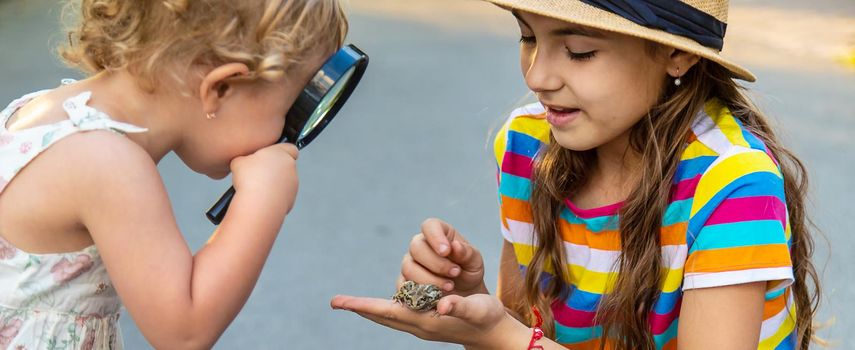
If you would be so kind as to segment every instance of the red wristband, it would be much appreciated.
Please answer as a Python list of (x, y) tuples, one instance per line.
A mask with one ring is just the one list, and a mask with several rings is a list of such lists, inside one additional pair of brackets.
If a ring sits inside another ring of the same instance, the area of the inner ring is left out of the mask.
[(533, 333), (527, 350), (531, 350), (535, 349), (544, 350), (543, 346), (539, 345), (535, 345), (537, 341), (543, 338), (544, 334), (541, 328), (543, 321), (540, 313), (536, 306), (532, 306), (531, 309), (536, 318), (536, 321), (532, 328)]

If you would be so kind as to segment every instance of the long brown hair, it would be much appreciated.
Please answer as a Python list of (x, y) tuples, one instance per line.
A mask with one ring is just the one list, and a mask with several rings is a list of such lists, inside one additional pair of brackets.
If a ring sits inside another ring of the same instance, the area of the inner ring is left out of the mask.
[[(621, 251), (616, 267), (620, 270), (612, 292), (604, 296), (597, 312), (597, 318), (603, 327), (601, 348), (605, 348), (605, 337), (618, 349), (656, 349), (647, 317), (659, 295), (662, 281), (662, 260), (660, 244), (660, 231), (664, 214), (670, 198), (672, 181), (695, 116), (709, 99), (718, 98), (746, 128), (760, 139), (778, 161), (783, 175), (787, 207), (792, 234), (791, 255), (795, 278), (791, 291), (795, 298), (799, 349), (807, 349), (813, 335), (811, 325), (817, 310), (820, 296), (819, 280), (811, 259), (814, 249), (812, 233), (815, 229), (805, 212), (806, 193), (808, 189), (807, 173), (801, 161), (781, 145), (767, 120), (725, 68), (702, 58), (681, 80), (683, 84), (678, 88), (666, 83), (660, 100), (641, 121), (632, 128), (630, 137), (631, 150), (638, 153), (644, 165), (639, 181), (618, 213)], [(545, 332), (553, 337), (555, 333), (550, 303), (565, 299), (568, 283), (563, 271), (567, 261), (558, 227), (558, 218), (564, 206), (563, 200), (586, 185), (596, 158), (593, 150), (580, 152), (564, 149), (552, 139), (536, 159), (532, 182), (531, 204), (537, 245), (525, 277), (525, 307), (536, 306), (546, 314)], [(548, 269), (557, 272), (542, 289), (538, 278)]]

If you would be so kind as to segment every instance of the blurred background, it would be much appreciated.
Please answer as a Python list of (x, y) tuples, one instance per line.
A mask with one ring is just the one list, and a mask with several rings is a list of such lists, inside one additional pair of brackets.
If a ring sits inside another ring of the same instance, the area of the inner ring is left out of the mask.
[[(434, 216), (451, 222), (482, 250), (486, 262), (488, 286), (495, 287), (501, 236), (499, 228), (491, 138), (511, 110), (521, 103), (527, 92), (518, 67), (518, 26), (509, 14), (489, 4), (473, 0), (346, 0), (351, 23), (349, 39), (372, 57), (366, 77), (330, 128), (300, 155), (301, 188), (296, 208), (288, 217), (258, 285), (243, 311), (220, 339), (217, 349), (341, 348), (358, 349), (389, 348), (428, 349), (458, 348), (451, 345), (425, 342), (411, 336), (386, 329), (348, 313), (332, 311), (327, 303), (336, 294), (391, 297), (401, 258), (423, 219)], [(812, 178), (813, 217), (828, 239), (818, 238), (816, 261), (823, 274), (824, 299), (819, 321), (827, 323), (821, 334), (842, 349), (855, 348), (847, 336), (855, 333), (855, 268), (855, 236), (844, 220), (855, 217), (851, 198), (855, 193), (850, 173), (855, 168), (855, 70), (855, 0), (732, 0), (725, 54), (748, 66), (759, 78), (757, 83), (747, 85), (765, 111), (772, 115), (786, 144), (809, 166)], [(58, 85), (60, 78), (82, 76), (64, 67), (55, 57), (55, 47), (65, 39), (59, 20), (61, 5), (50, 0), (0, 0), (0, 103), (5, 104), (25, 93)], [(204, 212), (230, 184), (190, 172), (171, 154), (159, 164), (181, 227), (192, 249), (199, 249), (214, 228), (204, 217)], [(150, 348), (126, 313), (121, 320), (128, 349)]]

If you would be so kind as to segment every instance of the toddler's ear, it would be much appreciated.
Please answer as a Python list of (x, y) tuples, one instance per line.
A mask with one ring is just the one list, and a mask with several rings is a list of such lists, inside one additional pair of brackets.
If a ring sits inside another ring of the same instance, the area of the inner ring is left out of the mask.
[(227, 63), (222, 65), (215, 67), (202, 78), (199, 89), (199, 95), (203, 105), (203, 112), (207, 114), (215, 113), (219, 108), (222, 99), (229, 96), (233, 91), (233, 86), (228, 83), (227, 79), (235, 76), (244, 76), (249, 74), (249, 69), (244, 63)]

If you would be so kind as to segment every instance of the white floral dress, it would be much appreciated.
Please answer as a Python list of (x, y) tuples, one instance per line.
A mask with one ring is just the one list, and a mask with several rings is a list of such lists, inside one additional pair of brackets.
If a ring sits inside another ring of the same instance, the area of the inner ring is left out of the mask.
[[(52, 254), (32, 254), (18, 249), (5, 240), (0, 231), (0, 349), (63, 349), (122, 349), (122, 342), (118, 321), (121, 302), (113, 287), (95, 245), (76, 252)], [(26, 95), (14, 101), (0, 113), (0, 193), (19, 171), (40, 153), (62, 138), (74, 133), (90, 130), (110, 130), (121, 133), (147, 131), (142, 128), (112, 120), (105, 114), (86, 105), (91, 93), (86, 92), (66, 100), (62, 105), (70, 120), (13, 132), (6, 130), (6, 124), (14, 112), (33, 98), (48, 91), (44, 90)]]

